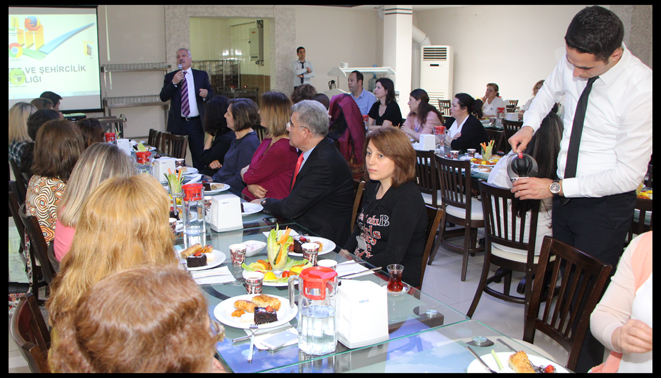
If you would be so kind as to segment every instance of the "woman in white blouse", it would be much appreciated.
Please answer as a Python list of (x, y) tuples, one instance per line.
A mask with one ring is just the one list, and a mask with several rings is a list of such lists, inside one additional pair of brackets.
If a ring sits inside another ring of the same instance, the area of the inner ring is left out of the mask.
[(494, 83), (488, 83), (485, 94), (482, 98), (483, 106), (482, 108), (484, 116), (493, 117), (497, 115), (498, 108), (502, 107), (502, 108), (506, 109), (506, 105), (504, 101), (500, 98), (499, 89), (498, 85)]
[(538, 92), (541, 88), (544, 82), (544, 80), (540, 80), (534, 85), (533, 90), (533, 97), (530, 99), (521, 107), (520, 112), (520, 113), (524, 114), (523, 113), (528, 110), (531, 104)]

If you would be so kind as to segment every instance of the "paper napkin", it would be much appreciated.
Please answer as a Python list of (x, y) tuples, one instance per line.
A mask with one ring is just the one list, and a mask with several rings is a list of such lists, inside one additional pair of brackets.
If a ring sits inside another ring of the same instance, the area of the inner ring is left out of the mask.
[(369, 271), (368, 269), (362, 265), (355, 262), (343, 264), (336, 265), (336, 271), (339, 277), (341, 278), (346, 275), (357, 273), (364, 272), (363, 274), (357, 274), (350, 277), (358, 277), (369, 274), (373, 274), (373, 271)]
[(227, 266), (221, 266), (221, 267), (199, 271), (189, 271), (191, 275), (198, 285), (207, 284), (211, 284), (226, 283), (235, 281), (235, 279)]

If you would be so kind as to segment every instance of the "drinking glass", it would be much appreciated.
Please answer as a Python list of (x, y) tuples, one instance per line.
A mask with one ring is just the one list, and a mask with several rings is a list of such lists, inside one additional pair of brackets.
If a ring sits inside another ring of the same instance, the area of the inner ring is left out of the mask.
[(400, 264), (391, 264), (386, 267), (389, 273), (389, 282), (387, 286), (388, 291), (395, 292), (401, 292), (403, 289), (403, 285), (401, 279), (404, 268), (404, 266)]

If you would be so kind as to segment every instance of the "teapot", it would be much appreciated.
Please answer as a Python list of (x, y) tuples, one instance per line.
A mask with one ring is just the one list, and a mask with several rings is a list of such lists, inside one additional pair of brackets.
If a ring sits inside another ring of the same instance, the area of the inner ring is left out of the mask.
[(298, 324), (297, 328), (299, 337), (298, 347), (305, 353), (311, 355), (322, 355), (335, 352), (337, 342), (336, 329), (336, 301), (338, 286), (338, 279), (336, 271), (330, 268), (315, 266), (304, 269), (298, 276), (293, 276), (288, 280), (289, 300), (291, 308), (295, 305), (294, 298), (295, 293), (294, 284), (298, 283), (299, 290), (298, 305)]
[(508, 174), (512, 182), (516, 181), (519, 177), (536, 177), (538, 172), (538, 166), (536, 160), (531, 156), (527, 154), (521, 153), (510, 156), (507, 165)]

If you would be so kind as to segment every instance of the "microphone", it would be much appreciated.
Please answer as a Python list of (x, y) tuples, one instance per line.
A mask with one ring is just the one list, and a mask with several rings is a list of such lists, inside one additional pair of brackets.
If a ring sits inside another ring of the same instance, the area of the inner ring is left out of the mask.
[(178, 69), (181, 70), (182, 68), (182, 64), (178, 64)]

